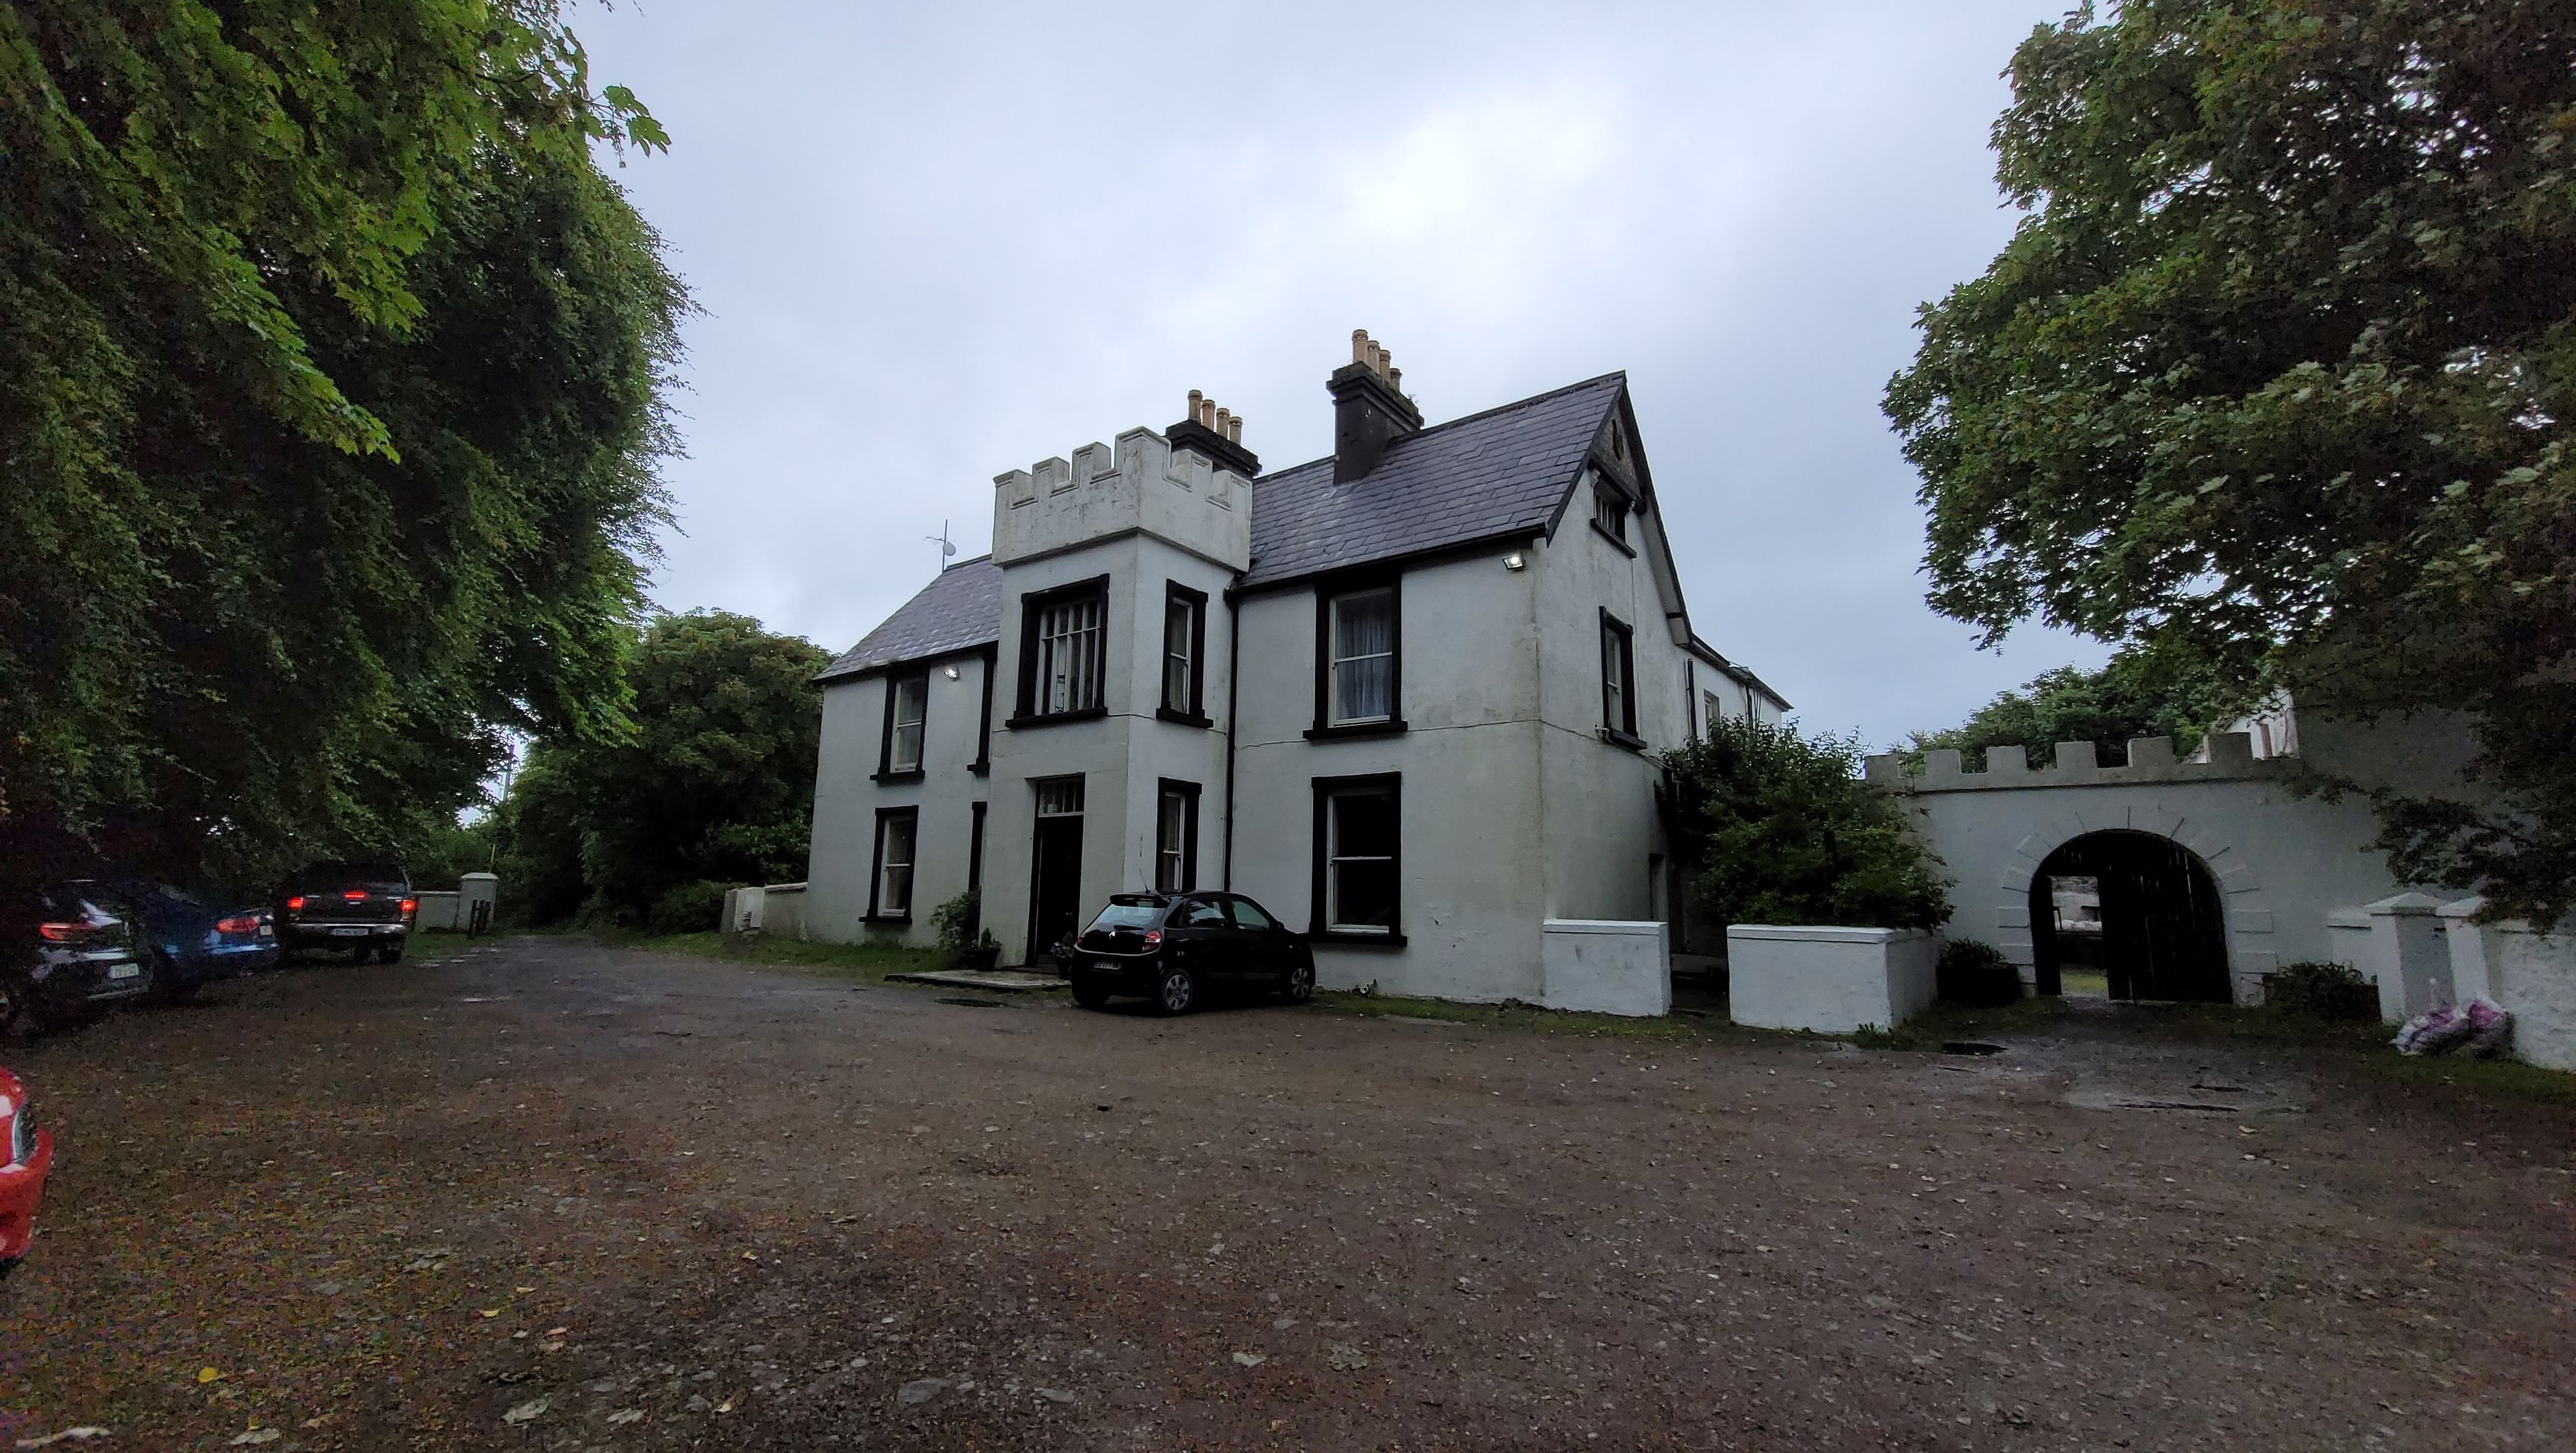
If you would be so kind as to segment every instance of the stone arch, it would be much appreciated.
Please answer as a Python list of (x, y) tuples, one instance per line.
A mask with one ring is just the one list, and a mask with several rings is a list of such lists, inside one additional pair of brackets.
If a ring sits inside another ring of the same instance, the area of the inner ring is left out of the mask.
[[(1995, 928), (1997, 946), (2021, 968), (2026, 985), (2035, 982), (2036, 958), (2030, 915), (2030, 890), (2041, 865), (2060, 847), (2089, 833), (2124, 830), (2164, 837), (2193, 853), (2216, 881), (2224, 909), (2229, 978), (2236, 1003), (2259, 1003), (2262, 977), (2277, 967), (2273, 903), (2249, 856), (2235, 839), (2158, 808), (2105, 805), (2052, 807), (2015, 846), (1988, 891), (1990, 907), (1982, 917)], [(1973, 921), (1964, 910), (1958, 920)]]

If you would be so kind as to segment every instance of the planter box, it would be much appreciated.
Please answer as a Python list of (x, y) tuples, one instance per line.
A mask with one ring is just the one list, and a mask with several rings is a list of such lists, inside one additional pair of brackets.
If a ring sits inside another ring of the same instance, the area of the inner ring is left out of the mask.
[(978, 972), (992, 971), (997, 965), (1000, 948), (998, 944), (989, 946), (969, 947), (959, 951), (956, 958), (956, 965), (960, 970)]
[(1891, 1029), (1932, 1002), (1935, 996), (1941, 940), (1927, 931), (1856, 927), (1735, 925), (1728, 929), (1731, 1019), (1748, 1026), (1842, 1034), (1868, 1027)]

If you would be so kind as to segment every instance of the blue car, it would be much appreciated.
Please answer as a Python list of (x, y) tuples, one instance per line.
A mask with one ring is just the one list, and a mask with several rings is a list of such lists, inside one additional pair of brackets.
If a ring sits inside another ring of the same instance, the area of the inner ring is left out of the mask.
[(280, 944), (269, 908), (242, 905), (165, 883), (140, 880), (100, 880), (83, 886), (116, 902), (133, 928), (134, 948), (150, 967), (153, 994), (164, 1002), (183, 1002), (208, 983), (272, 967), (281, 960)]

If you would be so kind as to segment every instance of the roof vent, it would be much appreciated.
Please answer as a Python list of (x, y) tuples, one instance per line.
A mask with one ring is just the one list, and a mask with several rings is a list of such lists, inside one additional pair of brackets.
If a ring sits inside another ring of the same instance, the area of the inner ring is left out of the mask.
[(1352, 361), (1330, 374), (1327, 387), (1336, 404), (1334, 482), (1344, 483), (1367, 476), (1392, 442), (1423, 427), (1420, 412), (1401, 391), (1401, 370), (1393, 365), (1391, 352), (1359, 328), (1352, 333)]

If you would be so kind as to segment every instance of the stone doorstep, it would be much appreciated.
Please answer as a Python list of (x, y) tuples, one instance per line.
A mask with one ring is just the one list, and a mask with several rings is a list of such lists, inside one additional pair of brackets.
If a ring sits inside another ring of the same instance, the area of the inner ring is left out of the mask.
[(886, 977), (889, 982), (916, 983), (955, 988), (967, 988), (995, 992), (1041, 992), (1067, 988), (1067, 982), (1053, 974), (1017, 970), (998, 969), (989, 971), (943, 970), (891, 974)]

